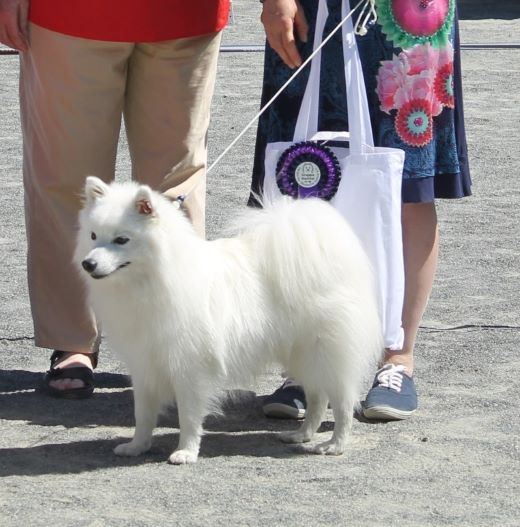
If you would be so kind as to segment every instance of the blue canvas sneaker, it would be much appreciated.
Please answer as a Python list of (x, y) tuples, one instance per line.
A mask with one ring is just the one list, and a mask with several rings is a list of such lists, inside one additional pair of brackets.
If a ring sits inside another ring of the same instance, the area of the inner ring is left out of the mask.
[(302, 388), (291, 379), (287, 379), (280, 388), (264, 399), (262, 408), (265, 416), (286, 419), (302, 419), (305, 417), (306, 403), (305, 394)]
[(367, 419), (388, 420), (400, 420), (405, 419), (415, 412), (417, 408), (417, 396), (415, 386), (412, 377), (404, 373), (405, 369), (402, 365), (385, 364), (376, 374), (372, 387), (369, 391), (363, 405), (363, 414)]

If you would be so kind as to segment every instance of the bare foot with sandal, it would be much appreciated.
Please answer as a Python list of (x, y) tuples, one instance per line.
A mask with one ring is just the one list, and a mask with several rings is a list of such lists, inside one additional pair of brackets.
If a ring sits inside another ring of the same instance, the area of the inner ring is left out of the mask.
[(81, 353), (75, 352), (55, 351), (51, 357), (51, 366), (45, 377), (45, 385), (49, 394), (55, 397), (74, 399), (81, 399), (90, 397), (94, 389), (93, 370), (97, 365), (98, 353)]

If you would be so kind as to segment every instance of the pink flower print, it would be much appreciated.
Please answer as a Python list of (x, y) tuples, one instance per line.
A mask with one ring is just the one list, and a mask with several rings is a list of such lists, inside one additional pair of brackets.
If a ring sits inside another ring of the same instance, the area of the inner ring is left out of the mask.
[(440, 49), (428, 44), (418, 44), (387, 61), (382, 61), (377, 77), (377, 84), (376, 91), (380, 101), (380, 109), (389, 114), (393, 110), (398, 110), (412, 100), (419, 100), (428, 102), (430, 115), (437, 116), (442, 112), (443, 106), (453, 107), (453, 103), (449, 96), (450, 78), (448, 78), (453, 66), (453, 47), (449, 44)]
[(377, 76), (377, 84), (376, 91), (381, 102), (380, 107), (383, 112), (390, 113), (391, 109), (396, 109), (394, 98), (396, 93), (407, 81), (407, 64), (401, 60), (396, 55), (392, 60), (386, 61), (382, 61)]
[(434, 91), (435, 77), (435, 70), (429, 69), (423, 71), (419, 74), (407, 77), (406, 82), (401, 86), (397, 90), (394, 97), (394, 108), (399, 109), (411, 100), (421, 100), (429, 102), (431, 115), (435, 116), (440, 114), (442, 110), (442, 105), (436, 96)]
[(454, 53), (453, 48), (451, 42), (448, 41), (447, 45), (442, 47), (438, 51), (439, 55), (438, 60), (438, 67), (439, 69), (448, 64), (452, 63), (454, 58)]
[(406, 32), (414, 36), (432, 36), (443, 28), (450, 13), (450, 0), (391, 0), (391, 9), (396, 23)]
[(427, 70), (436, 68), (439, 61), (439, 51), (432, 47), (430, 43), (423, 45), (416, 45), (402, 52), (403, 55), (408, 64), (408, 75), (415, 75)]

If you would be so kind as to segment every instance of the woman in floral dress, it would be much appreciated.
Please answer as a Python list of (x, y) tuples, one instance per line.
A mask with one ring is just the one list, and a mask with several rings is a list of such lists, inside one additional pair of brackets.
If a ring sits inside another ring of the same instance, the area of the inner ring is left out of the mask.
[[(365, 417), (380, 419), (404, 419), (418, 408), (413, 376), (413, 354), (418, 328), (430, 294), (437, 264), (439, 242), (435, 204), (436, 198), (460, 198), (471, 194), (463, 115), (458, 28), (455, 0), (374, 0), (378, 20), (368, 23), (366, 34), (356, 36), (364, 74), (375, 145), (398, 148), (406, 151), (402, 187), (402, 214), (405, 273), (405, 294), (403, 312), (404, 345), (401, 351), (386, 351), (382, 367), (377, 373), (364, 405)], [(266, 46), (262, 106), (274, 95), (312, 50), (318, 0), (264, 0), (262, 18), (268, 42)], [(256, 144), (252, 188), (254, 193), (261, 192), (264, 176), (264, 153), (267, 142), (291, 141), (309, 71), (307, 67), (260, 118)], [(319, 130), (348, 130), (348, 111), (346, 106), (341, 35), (340, 31), (323, 47), (322, 58), (319, 122)], [(264, 412), (269, 416), (302, 418), (305, 412), (305, 397), (300, 387), (289, 381), (265, 399)], [(324, 32), (325, 36), (341, 21), (341, 0), (327, 0), (329, 15)], [(249, 203), (256, 204), (253, 195)]]

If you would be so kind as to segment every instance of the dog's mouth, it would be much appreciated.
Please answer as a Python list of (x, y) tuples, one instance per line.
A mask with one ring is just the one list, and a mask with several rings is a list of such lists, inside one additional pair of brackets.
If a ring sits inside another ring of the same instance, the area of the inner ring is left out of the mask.
[(108, 277), (109, 276), (115, 273), (115, 272), (128, 266), (132, 263), (128, 261), (120, 265), (112, 271), (108, 273), (100, 274), (95, 272), (95, 270), (89, 273), (91, 277), (97, 280)]

